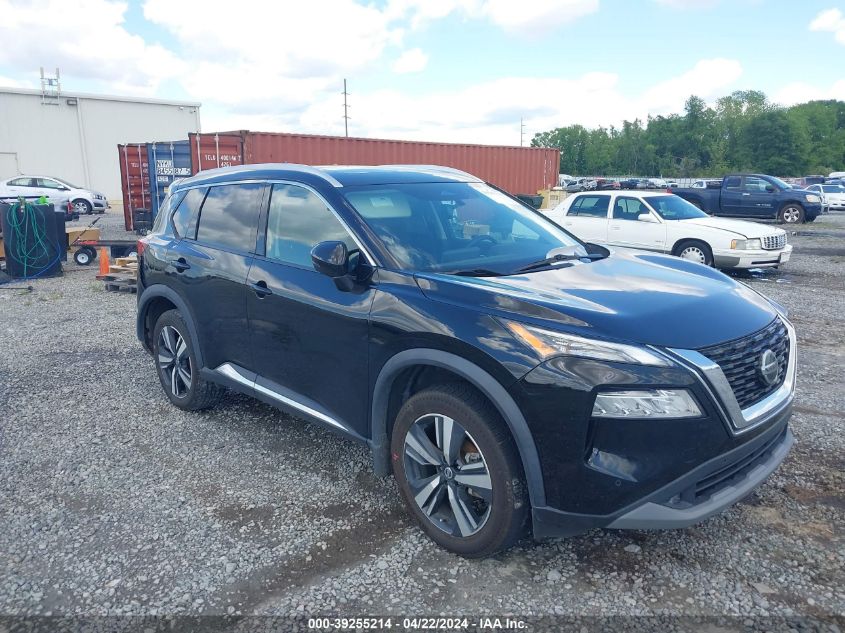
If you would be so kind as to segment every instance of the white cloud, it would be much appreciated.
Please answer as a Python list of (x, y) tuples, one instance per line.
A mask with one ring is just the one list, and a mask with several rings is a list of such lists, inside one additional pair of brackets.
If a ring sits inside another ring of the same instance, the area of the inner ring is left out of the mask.
[(3, 76), (0, 76), (0, 87), (13, 88), (33, 88), (35, 87), (33, 83), (29, 81), (23, 80), (18, 80)]
[(647, 89), (639, 99), (641, 110), (646, 110), (650, 114), (663, 114), (681, 111), (684, 103), (689, 96), (694, 94), (707, 100), (723, 95), (728, 87), (735, 83), (742, 74), (742, 65), (736, 60), (716, 58), (698, 61), (693, 68), (679, 76), (658, 83)]
[[(39, 0), (29, 3), (20, 3), (9, 0), (0, 0), (0, 41), (4, 42), (0, 50), (0, 66), (22, 68), (36, 74), (40, 65), (52, 69), (59, 66), (62, 74), (98, 80), (108, 83), (118, 92), (152, 94), (163, 79), (176, 76), (185, 69), (182, 61), (163, 47), (145, 42), (140, 36), (129, 33), (123, 26), (127, 4), (108, 0), (81, 0), (70, 7), (64, 0)], [(87, 35), (93, 39), (86, 43)]]
[(419, 48), (415, 48), (406, 51), (393, 63), (392, 67), (394, 72), (402, 74), (407, 73), (415, 73), (424, 70), (428, 62), (428, 56)]
[(822, 88), (808, 84), (804, 82), (793, 82), (786, 85), (777, 92), (771, 98), (772, 102), (785, 106), (789, 106), (814, 100), (823, 100), (834, 99), (845, 100), (845, 79), (835, 81), (835, 82), (827, 88)]
[(531, 0), (520, 2), (513, 0), (389, 0), (385, 13), (392, 19), (407, 18), (412, 29), (418, 28), (432, 21), (456, 14), (466, 20), (485, 18), (504, 31), (535, 34), (538, 30), (547, 32), (554, 28), (574, 21), (599, 10), (599, 0)]
[(813, 31), (831, 32), (834, 33), (836, 41), (845, 46), (845, 16), (840, 9), (833, 8), (820, 12), (811, 23), (809, 27)]
[(720, 0), (655, 0), (657, 4), (658, 4), (676, 9), (695, 9), (710, 8), (718, 4)]

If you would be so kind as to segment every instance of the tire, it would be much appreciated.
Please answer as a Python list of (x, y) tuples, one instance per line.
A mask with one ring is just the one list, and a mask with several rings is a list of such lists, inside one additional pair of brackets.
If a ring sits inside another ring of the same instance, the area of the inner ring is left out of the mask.
[(85, 214), (89, 215), (93, 213), (93, 208), (90, 202), (86, 200), (82, 199), (77, 199), (72, 201), (75, 213), (81, 215)]
[(674, 249), (672, 254), (678, 257), (713, 267), (714, 262), (711, 248), (706, 243), (699, 240), (686, 240), (679, 243)]
[(89, 265), (95, 260), (92, 258), (90, 250), (84, 247), (75, 251), (73, 258), (78, 265), (85, 266)]
[(800, 205), (792, 203), (788, 203), (780, 209), (778, 216), (778, 221), (783, 224), (799, 224), (805, 221), (805, 217), (804, 210)]
[(441, 547), (466, 558), (484, 558), (509, 547), (525, 534), (529, 521), (530, 504), (523, 469), (512, 437), (494, 407), (469, 385), (454, 383), (431, 387), (412, 396), (400, 409), (392, 432), (391, 447), (393, 471), (407, 509), (426, 534)]
[(222, 388), (201, 378), (199, 374), (200, 369), (189, 334), (189, 330), (181, 314), (176, 310), (169, 310), (160, 316), (154, 328), (153, 343), (153, 355), (160, 382), (165, 393), (173, 404), (183, 410), (195, 411), (212, 407), (218, 402), (223, 392)]

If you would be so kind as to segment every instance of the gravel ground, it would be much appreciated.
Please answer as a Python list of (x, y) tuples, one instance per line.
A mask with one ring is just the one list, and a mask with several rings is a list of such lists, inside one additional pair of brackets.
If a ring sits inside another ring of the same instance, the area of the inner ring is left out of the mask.
[[(576, 538), (524, 544), (486, 561), (466, 561), (438, 549), (409, 523), (392, 480), (374, 477), (364, 448), (236, 393), (211, 412), (184, 413), (170, 405), (162, 393), (150, 359), (142, 350), (134, 335), (135, 295), (104, 292), (92, 268), (67, 266), (64, 277), (33, 282), (34, 291), (0, 291), (0, 615), (224, 615), (511, 614), (522, 616), (736, 616), (735, 624), (778, 615), (830, 620), (845, 615), (845, 520), (845, 387), (845, 214), (825, 216), (794, 234), (795, 258), (782, 270), (742, 276), (743, 280), (788, 307), (798, 331), (801, 359), (793, 428), (798, 444), (771, 480), (741, 504), (693, 528), (669, 532), (621, 532), (597, 530)], [(127, 237), (114, 210), (100, 221), (105, 237)]]

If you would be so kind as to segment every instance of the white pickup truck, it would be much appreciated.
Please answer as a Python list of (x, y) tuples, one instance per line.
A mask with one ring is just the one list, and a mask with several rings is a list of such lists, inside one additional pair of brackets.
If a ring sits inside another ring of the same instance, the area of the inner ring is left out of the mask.
[(721, 269), (739, 269), (776, 267), (790, 260), (792, 248), (787, 242), (787, 232), (775, 227), (739, 220), (711, 217), (680, 197), (662, 192), (611, 191), (580, 193), (570, 196), (554, 209), (540, 210), (549, 218), (584, 241), (671, 254)]

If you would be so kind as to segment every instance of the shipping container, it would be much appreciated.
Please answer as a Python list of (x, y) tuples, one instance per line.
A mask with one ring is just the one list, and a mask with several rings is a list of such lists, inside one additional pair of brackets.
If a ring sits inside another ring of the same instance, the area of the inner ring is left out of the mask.
[(169, 187), (175, 179), (188, 177), (192, 175), (190, 143), (187, 139), (179, 141), (148, 143), (147, 148), (148, 160), (150, 168), (150, 204), (151, 218), (155, 218), (161, 203), (167, 194)]
[(200, 171), (222, 167), (234, 166), (256, 161), (244, 161), (243, 146), (243, 135), (248, 133), (235, 132), (233, 133), (212, 133), (208, 134), (196, 133), (189, 134), (192, 173), (196, 174)]
[(237, 131), (212, 134), (191, 134), (193, 172), (225, 165), (286, 162), (314, 165), (359, 165), (404, 164), (439, 165), (460, 169), (485, 180), (513, 194), (533, 194), (557, 185), (560, 155), (557, 149), (424, 142), (297, 134)]
[(148, 151), (146, 143), (135, 143), (118, 146), (123, 204), (124, 222), (127, 231), (131, 231), (133, 227), (133, 215), (136, 210), (150, 210), (150, 187)]

